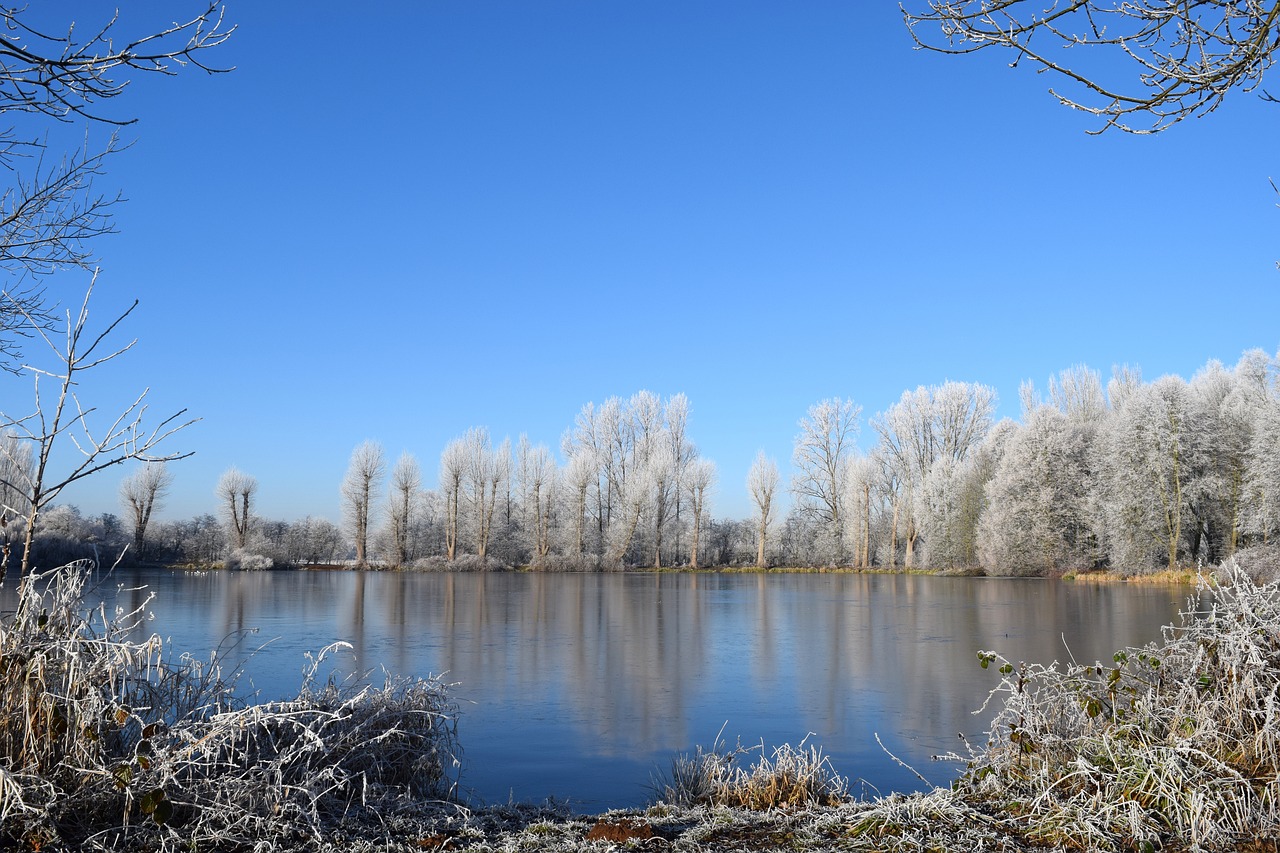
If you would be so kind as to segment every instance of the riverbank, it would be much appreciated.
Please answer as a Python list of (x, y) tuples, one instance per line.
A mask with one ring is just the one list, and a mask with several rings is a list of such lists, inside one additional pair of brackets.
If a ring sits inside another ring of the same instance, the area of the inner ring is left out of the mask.
[(968, 807), (947, 791), (930, 794), (845, 803), (839, 806), (755, 811), (718, 807), (679, 808), (660, 803), (645, 809), (612, 811), (593, 817), (574, 816), (552, 806), (508, 805), (473, 811), (446, 805), (390, 817), (380, 832), (370, 833), (367, 827), (353, 826), (336, 831), (315, 850), (325, 853), (406, 853), (430, 850), (464, 853), (514, 853), (520, 851), (567, 853), (621, 849), (707, 853), (794, 851), (946, 851), (977, 850), (1019, 853), (1051, 849), (1029, 843), (998, 818)]
[[(273, 568), (277, 571), (340, 571), (464, 573), (488, 572), (543, 573), (618, 573), (643, 575), (666, 574), (731, 574), (754, 575), (819, 574), (923, 576), (934, 577), (1004, 577), (1045, 578), (1094, 583), (1134, 583), (1194, 585), (1202, 575), (1194, 568), (1167, 569), (1141, 573), (1126, 572), (1108, 569), (1056, 572), (1040, 575), (992, 575), (979, 568), (938, 569), (894, 567), (828, 567), (780, 566), (763, 568), (752, 566), (705, 566), (631, 567), (619, 569), (549, 567), (545, 566), (521, 566), (478, 569), (473, 566), (454, 568), (445, 563), (426, 568), (406, 567), (395, 569), (375, 564), (364, 565), (326, 563)], [(220, 564), (184, 564), (158, 565), (152, 567), (180, 571), (256, 571), (247, 569), (228, 569)]]

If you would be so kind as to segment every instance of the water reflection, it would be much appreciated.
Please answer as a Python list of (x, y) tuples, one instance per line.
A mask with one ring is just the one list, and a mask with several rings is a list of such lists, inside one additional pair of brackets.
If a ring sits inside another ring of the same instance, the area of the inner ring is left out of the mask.
[(729, 741), (795, 742), (812, 731), (841, 771), (883, 791), (918, 789), (920, 782), (882, 752), (873, 735), (935, 783), (946, 783), (955, 768), (930, 762), (931, 755), (956, 749), (958, 732), (979, 736), (987, 722), (973, 716), (996, 677), (977, 668), (976, 648), (996, 649), (1016, 660), (1107, 659), (1119, 647), (1153, 641), (1184, 603), (1185, 590), (1161, 587), (1074, 584), (1045, 581), (858, 575), (667, 574), (663, 575), (256, 573), (195, 575), (119, 572), (104, 589), (107, 600), (137, 607), (155, 590), (149, 629), (171, 639), (170, 648), (205, 655), (227, 636), (259, 629), (239, 651), (267, 644), (244, 665), (263, 699), (296, 693), (306, 653), (338, 640), (352, 643), (354, 657), (336, 659), (341, 672), (380, 667), (394, 674), (446, 673), (464, 704), (460, 734), (467, 758), (463, 782), (482, 800), (568, 798), (584, 811), (640, 803), (652, 773), (678, 751), (710, 744), (722, 726)]

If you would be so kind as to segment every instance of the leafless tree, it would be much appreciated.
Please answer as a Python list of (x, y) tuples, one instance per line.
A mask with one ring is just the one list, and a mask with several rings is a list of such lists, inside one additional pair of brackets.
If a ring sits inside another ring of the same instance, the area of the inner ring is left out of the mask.
[(833, 398), (821, 401), (809, 408), (808, 415), (799, 422), (801, 431), (795, 440), (793, 459), (796, 469), (791, 488), (797, 499), (797, 507), (802, 513), (820, 521), (833, 541), (835, 552), (832, 556), (837, 562), (843, 558), (843, 506), (848, 457), (855, 450), (854, 442), (858, 433), (861, 408), (851, 400)]
[(467, 463), (467, 451), (462, 439), (454, 439), (448, 443), (442, 452), (440, 464), (439, 481), (446, 508), (446, 559), (451, 562), (457, 558), (460, 527), (460, 502)]
[(228, 529), (228, 538), (234, 550), (242, 550), (247, 547), (252, 517), (252, 504), (257, 491), (258, 484), (256, 479), (232, 467), (221, 476), (215, 490), (215, 494)]
[(173, 482), (173, 475), (164, 462), (146, 464), (124, 479), (120, 488), (121, 503), (133, 525), (134, 553), (139, 560), (143, 555), (147, 528), (153, 513), (161, 506)]
[(517, 452), (517, 464), (520, 492), (520, 501), (524, 516), (524, 527), (527, 538), (527, 545), (532, 561), (541, 565), (550, 554), (552, 521), (555, 514), (559, 476), (551, 451), (544, 445), (533, 446), (523, 434), (519, 440)]
[(757, 546), (756, 566), (762, 568), (766, 567), (766, 545), (768, 530), (774, 518), (774, 497), (779, 481), (779, 473), (776, 461), (767, 458), (762, 449), (757, 455), (749, 471), (747, 483), (749, 493), (756, 510)]
[(31, 443), (22, 439), (17, 433), (10, 431), (0, 435), (0, 550), (0, 581), (6, 572), (13, 542), (22, 538), (21, 520), (25, 520), (31, 509), (25, 488), (32, 481), (34, 470)]
[(1257, 91), (1280, 46), (1280, 2), (1274, 0), (1022, 0), (906, 0), (901, 5), (908, 27), (920, 48), (960, 55), (994, 47), (1011, 51), (1015, 67), (1024, 59), (1041, 71), (1048, 71), (1063, 85), (1049, 90), (1063, 104), (1103, 118), (1103, 130), (1112, 127), (1135, 133), (1155, 133), (1183, 119), (1213, 113), (1232, 90)]
[(355, 545), (357, 566), (367, 566), (369, 528), (372, 512), (372, 496), (379, 487), (385, 472), (385, 457), (381, 445), (372, 441), (365, 441), (353, 451), (341, 488), (344, 517)]
[(879, 452), (891, 467), (902, 488), (905, 514), (906, 567), (914, 567), (915, 548), (922, 530), (924, 483), (935, 463), (944, 459), (953, 464), (961, 463), (982, 440), (991, 426), (996, 400), (995, 390), (976, 383), (947, 382), (942, 385), (905, 392), (898, 402), (872, 420), (872, 425), (880, 437)]
[(418, 502), (421, 486), (421, 470), (416, 458), (406, 451), (399, 458), (392, 471), (388, 515), (390, 524), (391, 544), (391, 560), (393, 567), (400, 567), (408, 561), (409, 530)]
[[(201, 12), (148, 33), (121, 33), (115, 12), (105, 12), (97, 22), (53, 23), (40, 4), (0, 9), (0, 114), (24, 114), (56, 123), (84, 122), (119, 127), (135, 120), (104, 113), (105, 103), (123, 95), (130, 81), (143, 73), (172, 77), (189, 64), (213, 73), (203, 56), (226, 41), (234, 28), (225, 24), (220, 3), (210, 2)], [(94, 150), (87, 140), (63, 157), (50, 150), (49, 133), (33, 132), (31, 117), (19, 126), (16, 119), (0, 127), (0, 167), (11, 173), (10, 183), (0, 196), (0, 268), (9, 280), (1, 287), (6, 297), (0, 305), (0, 365), (16, 373), (20, 338), (33, 336), (32, 323), (50, 324), (54, 319), (46, 308), (41, 278), (54, 271), (67, 267), (91, 268), (95, 259), (90, 245), (97, 236), (113, 232), (112, 213), (121, 196), (97, 193), (93, 185), (108, 157), (122, 147), (114, 132), (103, 146)]]
[(588, 495), (591, 486), (599, 486), (599, 472), (598, 467), (590, 450), (586, 448), (578, 448), (570, 455), (564, 478), (566, 482), (566, 497), (571, 501), (570, 512), (573, 518), (574, 539), (572, 553), (575, 558), (581, 559), (585, 553)]
[(687, 495), (690, 508), (693, 516), (692, 527), (692, 539), (689, 566), (694, 569), (699, 568), (699, 553), (701, 541), (701, 531), (707, 515), (707, 502), (709, 493), (715, 485), (716, 477), (716, 466), (711, 460), (698, 458), (690, 462), (681, 486)]
[[(151, 463), (183, 458), (190, 453), (158, 453), (158, 444), (195, 421), (184, 419), (185, 409), (169, 416), (148, 430), (144, 425), (147, 390), (142, 391), (129, 406), (113, 418), (98, 424), (96, 408), (83, 406), (76, 391), (85, 373), (124, 354), (136, 341), (114, 350), (104, 349), (104, 341), (137, 306), (137, 301), (96, 336), (88, 330), (89, 301), (93, 291), (92, 281), (77, 313), (66, 312), (64, 340), (56, 341), (48, 329), (32, 324), (32, 328), (51, 354), (50, 367), (23, 366), (34, 378), (34, 412), (17, 417), (0, 411), (0, 429), (9, 431), (32, 447), (30, 468), (24, 472), (16, 465), (5, 472), (9, 478), (0, 485), (20, 495), (26, 508), (21, 572), (25, 575), (30, 567), (31, 548), (39, 513), (69, 485), (112, 466), (134, 459)], [(57, 463), (66, 467), (56, 474), (54, 448), (61, 446), (63, 437), (75, 446), (76, 454), (57, 454)], [(54, 384), (52, 401), (43, 395), (43, 385)], [(10, 310), (24, 312), (22, 305), (9, 301)]]

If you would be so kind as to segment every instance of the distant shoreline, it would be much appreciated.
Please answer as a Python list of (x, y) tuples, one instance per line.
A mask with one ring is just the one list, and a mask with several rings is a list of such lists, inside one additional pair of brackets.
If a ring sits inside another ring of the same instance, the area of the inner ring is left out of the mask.
[(467, 568), (393, 568), (372, 564), (363, 567), (342, 563), (327, 563), (280, 567), (258, 570), (228, 569), (220, 564), (140, 564), (135, 567), (167, 569), (175, 571), (303, 571), (318, 572), (359, 571), (376, 573), (427, 574), (453, 573), (460, 574), (497, 573), (508, 574), (736, 574), (753, 575), (823, 574), (926, 576), (954, 578), (1036, 579), (1105, 584), (1118, 583), (1194, 585), (1200, 576), (1196, 569), (1161, 570), (1141, 574), (1117, 572), (1109, 569), (1057, 572), (1045, 574), (991, 575), (980, 569), (923, 569), (899, 567), (824, 567), (782, 566), (776, 567), (712, 566), (693, 568), (688, 566), (623, 568), (619, 569), (543, 567), (524, 566), (483, 569)]

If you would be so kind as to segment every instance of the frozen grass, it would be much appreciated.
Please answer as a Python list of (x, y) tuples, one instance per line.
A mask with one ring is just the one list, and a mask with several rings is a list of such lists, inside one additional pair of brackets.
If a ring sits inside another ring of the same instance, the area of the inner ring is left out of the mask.
[(988, 745), (975, 753), (956, 793), (1001, 815), (1029, 839), (1052, 847), (1099, 850), (1158, 849), (1177, 843), (1191, 849), (1226, 849), (1250, 839), (1280, 838), (1280, 589), (1275, 583), (1259, 587), (1231, 562), (1220, 571), (1207, 613), (1185, 613), (1180, 625), (1166, 628), (1162, 642), (1118, 652), (1108, 664), (1047, 666), (1010, 662), (992, 652), (978, 653), (985, 665), (998, 664), (1003, 679), (992, 697), (1000, 702)]
[(316, 657), (301, 694), (293, 701), (252, 705), (238, 703), (216, 664), (166, 658), (159, 637), (135, 640), (144, 613), (82, 613), (82, 595), (89, 565), (77, 563), (54, 572), (29, 575), (21, 581), (18, 610), (0, 620), (0, 849), (153, 850), (285, 849), (322, 846), (325, 833), (345, 820), (380, 821), (404, 804), (449, 796), (456, 749), (453, 709), (443, 684), (435, 680), (388, 681), (381, 687), (316, 682), (315, 673), (324, 655)]
[[(755, 811), (816, 805), (834, 805), (847, 799), (848, 780), (836, 773), (820, 748), (807, 744), (807, 738), (797, 746), (782, 744), (766, 755), (764, 745), (728, 750), (719, 742), (713, 751), (705, 751), (699, 746), (693, 755), (681, 754), (673, 760), (669, 778), (656, 782), (655, 787), (664, 801), (683, 806), (724, 806)], [(756, 760), (745, 768), (742, 759), (754, 754)]]

